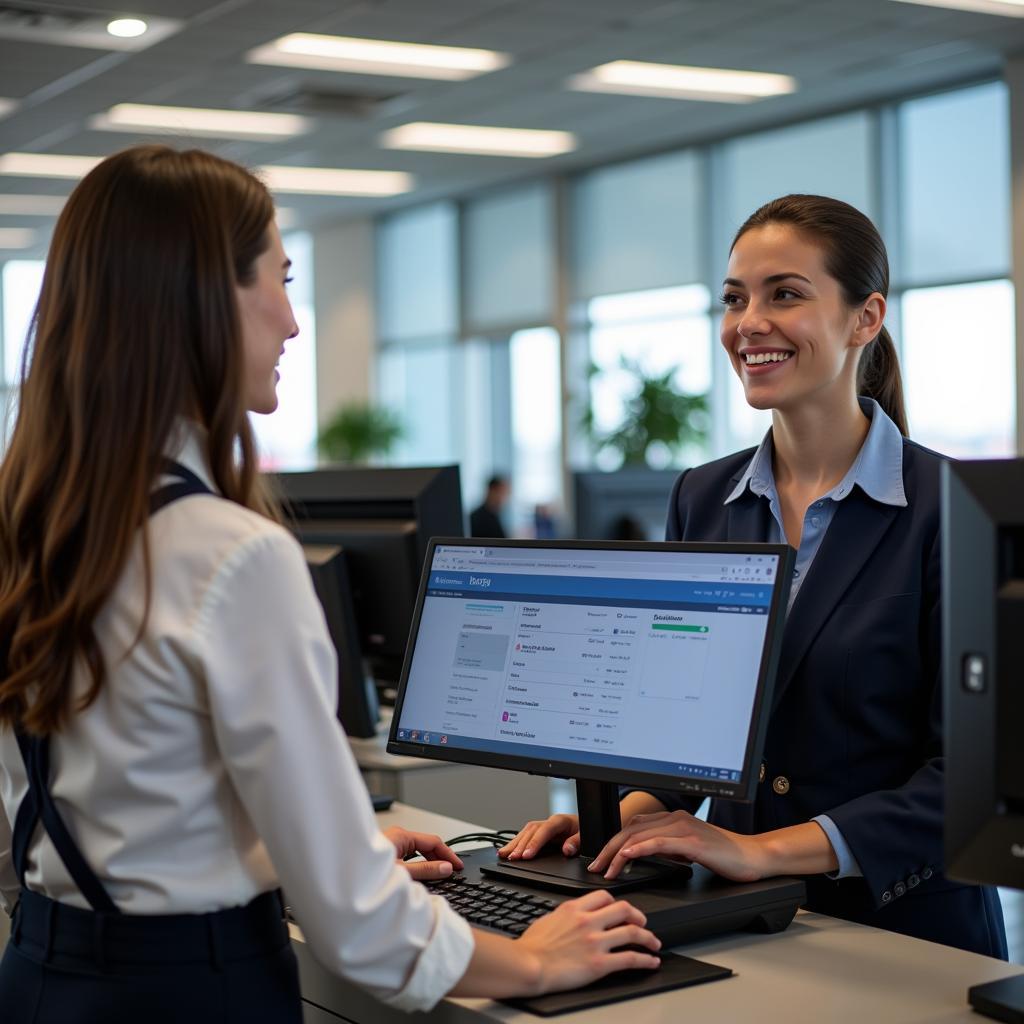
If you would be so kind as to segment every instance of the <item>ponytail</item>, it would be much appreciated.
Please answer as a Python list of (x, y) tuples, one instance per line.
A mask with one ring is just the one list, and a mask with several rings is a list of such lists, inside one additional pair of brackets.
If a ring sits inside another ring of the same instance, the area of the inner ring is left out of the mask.
[(863, 353), (858, 367), (857, 382), (858, 394), (875, 400), (886, 414), (897, 426), (904, 437), (909, 437), (901, 376), (898, 357), (894, 343), (887, 329), (883, 326), (879, 334)]

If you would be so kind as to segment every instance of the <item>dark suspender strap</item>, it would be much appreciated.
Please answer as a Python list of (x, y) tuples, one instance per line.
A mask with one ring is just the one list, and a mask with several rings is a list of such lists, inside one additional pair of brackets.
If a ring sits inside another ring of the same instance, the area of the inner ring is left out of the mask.
[(20, 885), (24, 887), (28, 861), (28, 852), (35, 827), (39, 817), (39, 812), (29, 764), (25, 762), (29, 780), (29, 788), (18, 809), (13, 829), (12, 842), (12, 855), (13, 865)]
[(152, 493), (149, 510), (150, 516), (175, 501), (193, 494), (207, 494), (212, 493), (197, 475), (187, 468), (175, 462), (168, 462), (164, 475), (175, 478), (175, 482), (167, 484)]
[[(19, 882), (24, 887), (28, 861), (28, 852), (36, 825), (40, 821), (73, 881), (94, 912), (110, 914), (121, 913), (83, 856), (61, 817), (49, 788), (50, 762), (50, 737), (31, 737), (16, 730), (16, 739), (25, 765), (28, 782), (28, 791), (17, 812), (12, 835), (12, 857)], [(192, 494), (213, 493), (194, 472), (175, 462), (168, 462), (164, 475), (174, 478), (174, 482), (164, 485), (150, 496), (150, 515), (175, 501)], [(3, 657), (2, 669), (6, 667), (7, 658)]]
[(39, 819), (73, 881), (94, 911), (112, 914), (121, 913), (86, 862), (61, 818), (49, 789), (50, 759), (50, 737), (31, 737), (19, 732), (16, 739), (27, 771), (30, 791), (33, 795)]

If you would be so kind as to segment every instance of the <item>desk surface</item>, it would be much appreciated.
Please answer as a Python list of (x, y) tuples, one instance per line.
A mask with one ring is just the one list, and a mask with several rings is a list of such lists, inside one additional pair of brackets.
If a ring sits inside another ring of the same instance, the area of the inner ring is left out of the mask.
[[(627, 1015), (631, 1024), (689, 1021), (705, 1024), (736, 1024), (747, 1020), (763, 1024), (846, 1024), (940, 1024), (981, 1021), (965, 1003), (968, 986), (1022, 972), (1020, 966), (820, 915), (801, 911), (787, 930), (774, 936), (737, 933), (681, 948), (680, 952), (734, 969), (734, 978), (628, 1002), (557, 1018), (567, 1024), (584, 1020), (592, 1024), (619, 1024)], [(303, 995), (329, 1010), (337, 1006), (348, 1020), (388, 1024), (410, 1018), (373, 1002), (348, 983), (328, 975), (313, 962), (296, 935), (303, 976)], [(493, 1021), (535, 1024), (542, 1019), (486, 1000), (446, 1000), (420, 1019), (438, 1024), (466, 1024)], [(396, 804), (389, 813), (380, 815), (382, 826), (397, 824), (450, 837), (473, 828), (464, 822)]]

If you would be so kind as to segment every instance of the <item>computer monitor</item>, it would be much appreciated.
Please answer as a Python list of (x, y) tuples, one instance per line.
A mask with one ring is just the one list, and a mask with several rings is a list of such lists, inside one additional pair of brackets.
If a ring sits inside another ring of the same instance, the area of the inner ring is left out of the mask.
[(277, 474), (275, 487), (283, 499), (292, 529), (303, 543), (339, 546), (344, 550), (358, 625), (361, 650), (375, 679), (384, 688), (397, 682), (408, 637), (423, 558), (431, 535), (462, 535), (464, 530), (458, 466), (396, 468), (327, 468), (310, 472)]
[(663, 537), (667, 506), (672, 487), (679, 474), (678, 470), (657, 470), (633, 466), (613, 472), (579, 471), (573, 473), (575, 524), (574, 536), (579, 539), (660, 541)]
[(375, 736), (378, 722), (378, 701), (373, 679), (365, 670), (345, 553), (342, 547), (331, 545), (303, 544), (303, 550), (337, 655), (338, 671), (338, 719), (349, 736), (367, 738)]
[[(1024, 888), (1024, 686), (1020, 683), (1024, 665), (1024, 459), (948, 462), (942, 469), (942, 608), (945, 774), (945, 873), (958, 880)], [(977, 1010), (1003, 1020), (1024, 1019), (1024, 979), (1023, 975), (971, 989), (970, 1000)], [(1012, 1006), (1017, 1016), (1006, 1015)]]
[[(538, 541), (482, 541), (444, 539), (431, 542), (387, 746), (390, 752), (576, 779), (583, 859), (555, 856), (500, 865), (521, 879), (534, 876), (539, 885), (564, 874), (591, 887), (603, 883), (584, 867), (620, 827), (618, 785), (632, 785), (740, 800), (753, 800), (779, 651), (793, 556), (787, 545)], [(641, 884), (648, 876), (634, 864), (629, 886)]]

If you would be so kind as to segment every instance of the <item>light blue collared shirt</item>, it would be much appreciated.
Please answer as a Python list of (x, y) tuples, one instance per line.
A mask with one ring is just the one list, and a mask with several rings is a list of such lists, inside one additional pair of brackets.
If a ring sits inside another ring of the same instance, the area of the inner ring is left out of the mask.
[[(867, 436), (851, 467), (838, 484), (811, 504), (805, 514), (789, 597), (790, 610), (840, 503), (857, 486), (875, 501), (898, 507), (907, 507), (903, 481), (903, 439), (898, 428), (874, 400), (861, 397), (859, 401), (862, 410), (871, 422)], [(786, 543), (779, 499), (772, 466), (774, 448), (772, 434), (769, 429), (735, 488), (726, 499), (726, 504), (736, 501), (748, 488), (751, 493), (768, 501), (772, 516), (767, 543)], [(862, 876), (862, 872), (841, 832), (828, 815), (813, 817), (826, 833), (837, 855), (839, 867), (833, 878)]]

